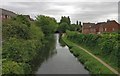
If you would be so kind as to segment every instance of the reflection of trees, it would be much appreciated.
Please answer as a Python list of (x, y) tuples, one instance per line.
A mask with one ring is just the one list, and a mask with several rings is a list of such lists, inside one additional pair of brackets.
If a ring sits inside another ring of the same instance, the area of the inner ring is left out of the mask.
[(65, 47), (66, 45), (61, 38), (62, 38), (62, 34), (59, 34), (59, 42), (62, 47)]
[(40, 50), (38, 56), (36, 56), (36, 59), (35, 57), (32, 63), (33, 64), (35, 65), (33, 66), (32, 66), (34, 71), (33, 72), (33, 73), (38, 70), (38, 69), (44, 61), (45, 61), (50, 57), (51, 57), (56, 54), (55, 45), (56, 42), (55, 37), (54, 35), (49, 35), (51, 36), (46, 37), (47, 42), (46, 40), (44, 47), (43, 46), (41, 50), (40, 48), (41, 52)]

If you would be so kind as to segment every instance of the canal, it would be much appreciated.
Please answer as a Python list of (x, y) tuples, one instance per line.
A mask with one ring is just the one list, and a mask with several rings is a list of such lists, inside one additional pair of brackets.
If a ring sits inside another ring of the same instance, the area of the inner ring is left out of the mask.
[(70, 53), (69, 48), (67, 46), (63, 47), (60, 45), (59, 40), (59, 34), (55, 34), (56, 40), (56, 47), (55, 51), (54, 49), (55, 53), (54, 55), (49, 57), (46, 61), (43, 62), (36, 72), (36, 74), (89, 74), (89, 73), (84, 67), (77, 59), (77, 58), (74, 57), (72, 53)]

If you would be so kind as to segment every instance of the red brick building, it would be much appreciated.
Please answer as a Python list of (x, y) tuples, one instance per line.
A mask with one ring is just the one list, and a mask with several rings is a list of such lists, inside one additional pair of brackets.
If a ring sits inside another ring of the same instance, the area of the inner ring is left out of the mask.
[(95, 31), (93, 27), (95, 26), (95, 23), (83, 23), (82, 32), (82, 33), (87, 34), (91, 33)]
[(115, 21), (116, 20), (110, 20), (112, 21), (108, 20), (107, 22), (103, 22), (95, 24), (96, 23), (83, 23), (82, 32), (82, 33), (87, 34), (91, 34), (89, 33), (94, 34), (98, 34), (106, 32), (114, 32), (120, 30), (120, 24)]

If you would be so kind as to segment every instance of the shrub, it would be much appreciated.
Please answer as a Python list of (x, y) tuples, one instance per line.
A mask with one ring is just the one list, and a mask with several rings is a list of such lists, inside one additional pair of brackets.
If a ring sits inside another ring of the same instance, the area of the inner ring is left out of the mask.
[(2, 65), (3, 69), (2, 67), (2, 73), (5, 74), (24, 74), (25, 72), (24, 71), (24, 67), (22, 67), (23, 64), (12, 61), (8, 60), (4, 60)]
[(73, 42), (79, 44), (77, 45), (81, 45), (90, 50), (90, 52), (91, 52), (96, 55), (98, 55), (102, 58), (108, 63), (113, 66), (119, 68), (118, 66), (120, 55), (119, 55), (120, 53), (117, 51), (119, 51), (118, 47), (119, 49), (119, 41), (120, 43), (119, 39), (120, 41), (119, 36), (120, 34), (118, 33), (106, 33), (98, 35), (94, 34), (83, 34), (76, 32), (70, 31), (66, 31), (67, 39), (68, 39)]

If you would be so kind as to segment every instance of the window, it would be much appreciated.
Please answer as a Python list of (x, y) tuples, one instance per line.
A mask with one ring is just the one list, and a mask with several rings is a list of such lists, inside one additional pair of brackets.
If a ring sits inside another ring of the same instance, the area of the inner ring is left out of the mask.
[(105, 28), (105, 32), (107, 29), (108, 28)]
[(2, 19), (2, 14), (1, 17)]
[(113, 32), (115, 30), (113, 27)]
[(6, 20), (8, 16), (6, 14), (5, 16)]
[(101, 32), (98, 32), (98, 34), (101, 34)]

